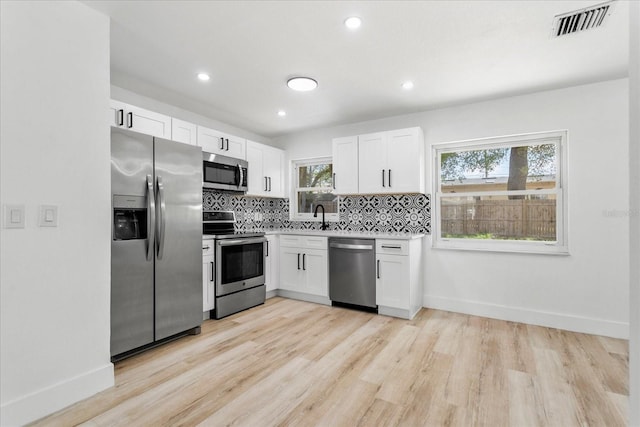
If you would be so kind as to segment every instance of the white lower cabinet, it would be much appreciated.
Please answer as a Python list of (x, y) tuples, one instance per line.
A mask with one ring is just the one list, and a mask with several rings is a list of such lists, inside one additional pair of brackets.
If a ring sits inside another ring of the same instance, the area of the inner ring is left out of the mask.
[(378, 306), (378, 313), (408, 319), (412, 319), (422, 306), (422, 282), (421, 278), (422, 238), (412, 240), (376, 240), (376, 302)]
[(328, 299), (328, 260), (327, 241), (326, 237), (311, 236), (281, 235), (279, 255), (280, 259), (280, 276), (279, 289)]
[[(266, 292), (268, 293), (279, 288), (278, 282), (279, 272), (279, 240), (277, 235), (266, 235), (267, 241), (265, 245), (265, 263), (264, 267)], [(274, 296), (273, 291), (271, 295), (267, 294), (267, 297)]]
[(210, 239), (203, 240), (202, 248), (203, 250), (203, 264), (202, 268), (203, 274), (202, 276), (203, 280), (203, 312), (206, 312), (215, 308), (215, 280), (214, 257), (214, 241)]

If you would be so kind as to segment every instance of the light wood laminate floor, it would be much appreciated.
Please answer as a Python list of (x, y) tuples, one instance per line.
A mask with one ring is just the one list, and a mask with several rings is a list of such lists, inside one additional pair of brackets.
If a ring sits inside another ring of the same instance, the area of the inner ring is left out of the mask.
[(274, 297), (264, 305), (217, 321), (204, 321), (201, 335), (186, 337), (116, 364), (116, 386), (40, 421), (34, 425), (130, 426), (134, 425), (203, 426), (422, 426), (625, 426), (628, 401), (628, 346), (627, 341), (427, 309), (422, 309), (413, 321)]

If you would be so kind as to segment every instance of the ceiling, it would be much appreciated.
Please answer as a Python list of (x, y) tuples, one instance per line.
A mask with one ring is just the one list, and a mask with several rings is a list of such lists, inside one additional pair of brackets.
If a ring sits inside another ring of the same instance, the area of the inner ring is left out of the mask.
[[(604, 26), (581, 33), (555, 38), (551, 36), (554, 15), (598, 4), (593, 1), (85, 1), (87, 5), (111, 16), (111, 66), (112, 84), (270, 138), (298, 131), (403, 114), (464, 103), (624, 77), (628, 67), (628, 2), (618, 1)], [(313, 92), (294, 92), (285, 85), (288, 78), (298, 75), (313, 76), (320, 84)], [(348, 30), (342, 23), (353, 14), (363, 19), (358, 31)], [(211, 80), (203, 83), (195, 77), (198, 72), (209, 72)], [(400, 84), (406, 80), (414, 81), (413, 90), (403, 90)], [(278, 117), (277, 110), (286, 110), (286, 117)]]

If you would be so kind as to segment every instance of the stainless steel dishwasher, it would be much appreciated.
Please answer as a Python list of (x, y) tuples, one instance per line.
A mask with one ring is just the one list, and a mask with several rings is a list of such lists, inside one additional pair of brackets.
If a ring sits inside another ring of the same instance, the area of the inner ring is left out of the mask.
[(376, 299), (375, 254), (375, 240), (371, 239), (345, 238), (329, 238), (329, 298), (334, 302), (365, 307), (373, 309), (377, 308)]

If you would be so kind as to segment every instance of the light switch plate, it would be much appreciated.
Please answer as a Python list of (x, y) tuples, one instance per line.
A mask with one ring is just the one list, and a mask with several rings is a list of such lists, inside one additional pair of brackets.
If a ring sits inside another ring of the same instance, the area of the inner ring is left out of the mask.
[(39, 227), (57, 227), (58, 223), (58, 207), (55, 205), (40, 205), (39, 210)]
[(4, 205), (4, 213), (3, 218), (4, 228), (25, 228), (25, 205)]

